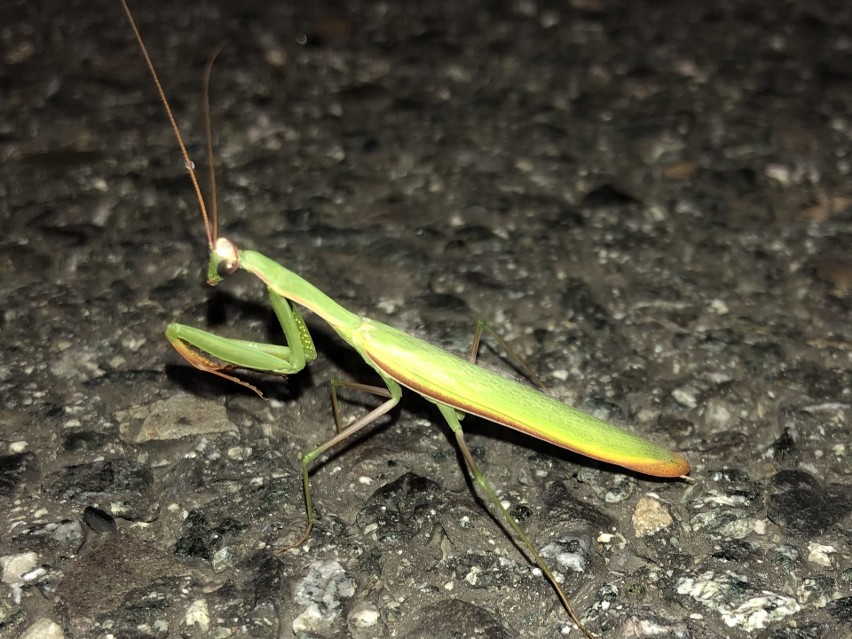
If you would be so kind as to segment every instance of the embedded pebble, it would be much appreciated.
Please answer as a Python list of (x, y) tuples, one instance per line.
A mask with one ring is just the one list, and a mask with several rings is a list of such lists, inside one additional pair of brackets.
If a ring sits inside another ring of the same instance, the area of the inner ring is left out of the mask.
[(294, 633), (312, 632), (326, 628), (342, 613), (342, 598), (348, 598), (354, 595), (355, 590), (353, 581), (337, 561), (316, 561), (310, 565), (307, 576), (296, 586), (294, 599), (297, 604), (305, 607), (304, 611), (293, 620), (292, 627)]
[(203, 400), (189, 394), (178, 394), (152, 404), (139, 405), (115, 414), (120, 423), (119, 431), (123, 440), (133, 443), (179, 439), (188, 436), (237, 431), (236, 427), (228, 418), (225, 407), (220, 404)]
[(652, 535), (672, 524), (673, 520), (665, 506), (655, 499), (648, 497), (643, 497), (638, 502), (632, 516), (632, 521), (636, 535), (640, 537)]
[(53, 621), (47, 618), (40, 618), (31, 625), (20, 635), (20, 639), (64, 639), (65, 636), (60, 625)]
[(348, 618), (349, 623), (358, 628), (366, 628), (374, 626), (378, 621), (380, 617), (378, 610), (369, 604), (364, 606), (360, 607), (351, 613)]
[(0, 570), (2, 570), (2, 582), (12, 585), (19, 584), (23, 581), (23, 576), (33, 570), (38, 565), (38, 555), (34, 552), (28, 552), (12, 555), (7, 555), (0, 557)]
[(837, 552), (833, 546), (820, 544), (815, 542), (810, 542), (808, 545), (808, 554), (807, 561), (826, 567), (830, 568), (832, 564), (830, 555)]
[(730, 627), (736, 627), (747, 632), (765, 628), (770, 624), (797, 613), (802, 609), (795, 598), (779, 594), (751, 583), (746, 576), (729, 571), (717, 574), (713, 571), (707, 571), (699, 575), (681, 578), (676, 586), (678, 594), (689, 596), (706, 607), (719, 613), (725, 624)]
[(210, 616), (206, 599), (201, 599), (196, 599), (188, 608), (184, 616), (184, 623), (188, 626), (197, 626), (201, 631), (208, 632), (210, 624)]

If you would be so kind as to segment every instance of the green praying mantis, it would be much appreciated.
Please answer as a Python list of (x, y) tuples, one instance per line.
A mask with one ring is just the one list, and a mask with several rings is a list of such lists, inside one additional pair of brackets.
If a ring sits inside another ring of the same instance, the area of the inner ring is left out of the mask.
[[(219, 337), (205, 331), (177, 323), (168, 325), (165, 335), (173, 347), (195, 368), (221, 376), (261, 394), (256, 387), (228, 373), (231, 369), (240, 368), (278, 375), (298, 374), (318, 354), (298, 306), (319, 316), (377, 372), (383, 387), (332, 380), (332, 397), (337, 434), (300, 457), (307, 519), (303, 535), (278, 553), (300, 545), (309, 537), (314, 521), (309, 475), (313, 460), (392, 410), (400, 400), (405, 387), (434, 404), (450, 428), (472, 477), (551, 583), (571, 620), (589, 637), (593, 636), (582, 624), (553, 573), (517, 521), (508, 512), (477, 465), (467, 445), (460, 420), (468, 413), (600, 461), (656, 477), (685, 479), (691, 468), (686, 457), (567, 405), (531, 387), (478, 366), (475, 361), (484, 324), (479, 322), (470, 355), (467, 360), (383, 323), (348, 311), (305, 279), (256, 251), (238, 249), (229, 239), (217, 236), (214, 178), (211, 161), (212, 217), (208, 214), (198, 179), (154, 66), (126, 0), (121, 0), (174, 132), (198, 200), (210, 250), (207, 283), (214, 286), (241, 268), (259, 278), (267, 288), (269, 300), (286, 338), (286, 346)], [(335, 388), (341, 384), (385, 398), (378, 407), (341, 428)], [(206, 98), (212, 59), (204, 76)], [(208, 154), (211, 154), (208, 111)]]

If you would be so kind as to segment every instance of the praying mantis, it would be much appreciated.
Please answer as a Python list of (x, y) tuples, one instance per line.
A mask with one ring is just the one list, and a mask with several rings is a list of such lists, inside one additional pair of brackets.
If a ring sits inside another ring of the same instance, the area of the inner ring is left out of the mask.
[[(475, 359), (484, 324), (479, 322), (469, 358), (465, 359), (383, 323), (350, 312), (302, 277), (256, 251), (238, 249), (232, 241), (217, 235), (217, 219), (214, 194), (209, 215), (194, 168), (154, 66), (126, 0), (121, 0), (176, 138), (198, 200), (210, 251), (207, 282), (214, 286), (241, 269), (257, 277), (266, 285), (269, 301), (285, 336), (286, 346), (219, 337), (209, 332), (177, 323), (170, 323), (165, 331), (168, 341), (184, 359), (196, 368), (223, 377), (262, 395), (253, 385), (229, 373), (231, 369), (238, 368), (279, 375), (296, 374), (318, 355), (299, 306), (320, 317), (376, 371), (383, 387), (332, 380), (332, 399), (337, 429), (335, 436), (300, 456), (307, 525), (300, 538), (278, 551), (278, 555), (308, 540), (314, 521), (309, 475), (313, 460), (390, 412), (400, 401), (404, 387), (434, 404), (452, 432), (473, 479), (551, 584), (570, 618), (589, 638), (593, 636), (582, 624), (553, 573), (519, 523), (509, 513), (478, 466), (467, 445), (460, 420), (468, 413), (586, 456), (655, 477), (685, 479), (691, 468), (686, 457), (567, 405), (545, 393), (477, 365)], [(341, 384), (385, 398), (383, 402), (365, 415), (341, 427), (335, 390)], [(205, 73), (205, 97), (212, 62)], [(208, 153), (211, 155), (208, 112)], [(215, 184), (211, 167), (211, 184)]]

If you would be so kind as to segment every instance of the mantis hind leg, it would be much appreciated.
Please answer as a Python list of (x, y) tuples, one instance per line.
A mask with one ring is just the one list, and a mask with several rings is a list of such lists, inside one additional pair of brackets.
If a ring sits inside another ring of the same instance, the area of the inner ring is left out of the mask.
[(476, 325), (472, 342), (468, 357), (470, 362), (476, 364), (478, 356), (482, 335), (486, 332), (492, 336), (511, 358), (515, 360), (521, 372), (535, 385), (543, 391), (548, 392), (547, 388), (538, 376), (531, 369), (517, 352), (484, 321), (479, 320)]
[(447, 405), (436, 404), (455, 436), (457, 444), (474, 479), (486, 495), (489, 501), (515, 533), (517, 537), (531, 554), (536, 564), (551, 583), (570, 618), (587, 637), (594, 639), (594, 635), (588, 631), (578, 617), (552, 571), (535, 547), (521, 526), (502, 504), (494, 490), (476, 463), (466, 443), (462, 427), (455, 409)]
[[(337, 380), (332, 380), (332, 400), (337, 432), (334, 436), (319, 446), (301, 456), (302, 477), (307, 519), (306, 527), (302, 535), (295, 541), (277, 550), (275, 554), (280, 555), (289, 550), (303, 544), (309, 537), (313, 526), (314, 520), (309, 474), (311, 464), (316, 458), (327, 450), (347, 439), (393, 409), (400, 400), (402, 393), (401, 387), (394, 381), (383, 376), (386, 388), (371, 386)], [(336, 386), (346, 386), (388, 398), (384, 402), (364, 416), (344, 427), (340, 426), (339, 406), (336, 391)]]

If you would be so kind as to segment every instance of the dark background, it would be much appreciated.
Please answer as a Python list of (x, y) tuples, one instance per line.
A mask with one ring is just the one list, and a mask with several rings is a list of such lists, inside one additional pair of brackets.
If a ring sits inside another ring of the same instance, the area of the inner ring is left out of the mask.
[[(633, 476), (472, 419), (465, 420), (474, 454), (506, 503), (554, 566), (588, 628), (607, 637), (730, 637), (828, 639), (850, 634), (850, 324), (852, 11), (845, 2), (453, 2), (136, 2), (133, 7), (199, 168), (205, 167), (200, 85), (205, 60), (220, 40), (228, 43), (215, 66), (212, 95), (224, 234), (285, 264), (351, 309), (464, 353), (477, 318), (492, 322), (560, 398), (689, 455), (696, 485)], [(569, 623), (551, 588), (476, 499), (437, 410), (410, 394), (390, 420), (319, 467), (312, 478), (318, 519), (309, 543), (276, 559), (273, 550), (299, 535), (304, 521), (297, 456), (333, 434), (327, 382), (332, 376), (374, 383), (369, 369), (316, 318), (308, 317), (320, 354), (309, 370), (289, 380), (251, 376), (270, 401), (187, 367), (162, 337), (173, 319), (245, 339), (281, 341), (261, 284), (241, 274), (214, 290), (203, 287), (207, 245), (183, 164), (119, 3), (4, 2), (1, 23), (0, 182), (0, 500), (0, 556), (5, 557), (0, 625), (5, 637), (58, 623), (68, 637), (457, 637), (560, 637)], [(361, 415), (372, 399), (350, 394), (345, 416)], [(497, 352), (484, 350), (486, 364), (506, 369)]]

